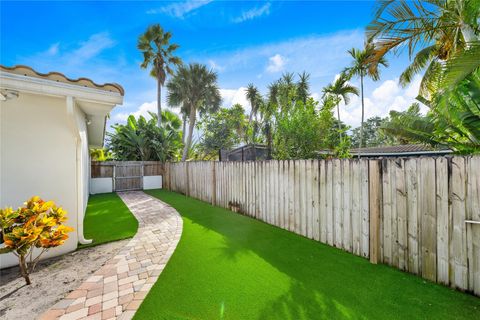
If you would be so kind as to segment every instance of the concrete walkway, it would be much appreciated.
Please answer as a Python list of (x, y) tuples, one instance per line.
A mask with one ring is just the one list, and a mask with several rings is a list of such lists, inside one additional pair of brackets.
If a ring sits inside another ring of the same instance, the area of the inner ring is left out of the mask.
[(164, 203), (140, 191), (119, 193), (119, 195), (140, 223), (137, 233), (123, 249), (90, 277), (77, 289), (73, 291), (64, 299), (60, 301), (39, 318), (43, 320), (55, 319), (66, 320), (86, 319), (90, 320), (111, 319), (131, 319), (148, 292), (156, 281), (175, 249), (182, 233), (182, 219), (176, 210)]

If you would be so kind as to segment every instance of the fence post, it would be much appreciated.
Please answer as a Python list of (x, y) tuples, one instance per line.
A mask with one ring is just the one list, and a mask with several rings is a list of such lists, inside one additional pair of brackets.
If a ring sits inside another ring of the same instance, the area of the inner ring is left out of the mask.
[(111, 165), (113, 166), (112, 183), (113, 192), (117, 191), (116, 190), (116, 166), (115, 164)]
[(216, 167), (215, 169), (216, 164), (215, 161), (212, 161), (212, 205), (216, 206)]
[(186, 172), (185, 177), (186, 181), (185, 185), (186, 189), (185, 192), (186, 196), (190, 196), (190, 192), (189, 190), (190, 188), (189, 183), (190, 185), (189, 173), (188, 166), (189, 168), (189, 163), (187, 160), (185, 163), (185, 170)]
[(380, 259), (380, 223), (381, 201), (382, 192), (381, 175), (381, 162), (378, 160), (367, 160), (369, 165), (369, 203), (370, 225), (370, 262), (374, 264), (378, 263)]

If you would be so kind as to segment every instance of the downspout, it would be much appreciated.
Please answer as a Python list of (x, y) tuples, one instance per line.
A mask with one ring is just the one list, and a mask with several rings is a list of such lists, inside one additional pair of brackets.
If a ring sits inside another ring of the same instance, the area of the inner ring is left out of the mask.
[(83, 202), (81, 188), (79, 187), (79, 183), (81, 179), (81, 165), (80, 161), (81, 151), (81, 139), (78, 126), (76, 122), (74, 110), (75, 104), (74, 98), (71, 96), (67, 96), (66, 99), (67, 113), (67, 117), (75, 140), (76, 154), (76, 181), (75, 185), (76, 191), (76, 199), (77, 221), (77, 236), (79, 244), (88, 244), (92, 243), (92, 239), (85, 239), (83, 232), (83, 223), (84, 213), (82, 204)]

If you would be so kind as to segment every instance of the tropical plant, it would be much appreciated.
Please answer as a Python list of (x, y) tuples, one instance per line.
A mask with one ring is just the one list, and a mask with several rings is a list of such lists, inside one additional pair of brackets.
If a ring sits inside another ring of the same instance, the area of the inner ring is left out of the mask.
[(480, 73), (478, 70), (462, 81), (454, 88), (434, 95), (433, 100), (429, 101), (423, 100), (430, 108), (425, 117), (419, 113), (419, 104), (414, 104), (406, 112), (398, 112), (392, 111), (390, 114), (390, 120), (382, 126), (382, 130), (403, 142), (413, 142), (429, 144), (433, 146), (441, 145), (445, 145), (449, 147), (457, 153), (463, 154), (480, 153)]
[(337, 109), (337, 114), (339, 129), (339, 133), (340, 139), (342, 136), (342, 132), (340, 114), (340, 108), (339, 106), (342, 101), (346, 104), (348, 104), (350, 100), (349, 95), (353, 94), (358, 96), (359, 93), (356, 87), (348, 83), (348, 77), (345, 73), (341, 73), (335, 80), (334, 82), (330, 84), (323, 88), (323, 95), (324, 99), (329, 99), (333, 102)]
[[(386, 54), (391, 51), (398, 53), (404, 48), (408, 48), (409, 57), (415, 56), (411, 64), (403, 73), (400, 78), (401, 84), (406, 85), (412, 80), (414, 75), (426, 68), (420, 87), (420, 95), (428, 99), (435, 90), (438, 74), (442, 72), (444, 65), (453, 55), (457, 55), (466, 49), (472, 44), (480, 40), (479, 18), (480, 14), (480, 0), (432, 0), (390, 1), (378, 1), (374, 18), (367, 28), (367, 36), (370, 41), (374, 41), (376, 49), (374, 60), (378, 62)], [(371, 68), (375, 68), (375, 63), (372, 63)]]
[(92, 161), (108, 161), (113, 159), (113, 155), (112, 152), (104, 148), (91, 148), (90, 151), (90, 156)]
[(57, 205), (52, 201), (44, 201), (37, 196), (34, 196), (25, 203), (24, 206), (14, 210), (11, 208), (0, 209), (0, 229), (5, 247), (0, 249), (0, 253), (6, 253), (10, 252), (18, 257), (21, 274), (24, 278), (27, 285), (31, 285), (30, 275), (34, 270), (42, 255), (51, 248), (62, 245), (68, 238), (68, 233), (74, 229), (63, 224), (67, 219), (67, 212)]
[(180, 66), (175, 74), (167, 84), (168, 93), (167, 98), (169, 105), (179, 107), (187, 106), (187, 110), (189, 110), (189, 128), (187, 137), (182, 156), (182, 161), (186, 160), (188, 154), (188, 150), (191, 146), (193, 133), (197, 116), (197, 110), (201, 115), (216, 111), (220, 106), (221, 98), (217, 82), (217, 75), (214, 71), (210, 70), (204, 65), (196, 63), (192, 63), (187, 66)]
[(107, 132), (107, 143), (109, 148), (113, 153), (115, 160), (132, 161), (165, 161), (178, 159), (180, 150), (182, 146), (180, 129), (181, 121), (176, 115), (169, 111), (162, 111), (163, 122), (162, 127), (157, 127), (157, 114), (150, 112), (150, 120), (140, 115), (137, 120), (132, 114), (127, 118), (127, 124), (116, 124), (112, 126), (114, 132)]
[(299, 74), (299, 80), (297, 84), (297, 96), (298, 100), (303, 102), (305, 104), (310, 94), (309, 89), (310, 91), (310, 83), (309, 85), (310, 74), (304, 71), (303, 73)]
[[(364, 104), (364, 78), (368, 77), (375, 81), (379, 80), (379, 71), (378, 67), (372, 68), (373, 59), (375, 52), (373, 44), (367, 43), (363, 49), (358, 49), (352, 48), (347, 52), (352, 56), (353, 60), (350, 66), (343, 71), (350, 77), (354, 76), (360, 78), (361, 107), (361, 120), (360, 131), (359, 148), (362, 148), (363, 138), (364, 116), (365, 109)], [(384, 57), (380, 57), (378, 61), (374, 62), (378, 65), (388, 66), (388, 65)]]
[(181, 59), (173, 54), (179, 47), (179, 45), (170, 43), (172, 35), (170, 32), (165, 32), (159, 24), (155, 24), (148, 27), (144, 34), (139, 36), (137, 47), (143, 54), (143, 61), (140, 68), (145, 69), (151, 66), (151, 70), (150, 75), (157, 80), (157, 126), (161, 127), (162, 114), (161, 103), (161, 89), (165, 82), (167, 75), (172, 75), (175, 67), (181, 65)]
[(251, 109), (250, 112), (248, 123), (252, 132), (251, 141), (249, 142), (253, 142), (255, 139), (257, 129), (257, 125), (253, 121), (253, 119), (258, 120), (256, 119), (257, 113), (259, 108), (262, 103), (262, 98), (259, 91), (257, 87), (250, 83), (245, 90), (245, 93), (246, 97), (250, 104)]

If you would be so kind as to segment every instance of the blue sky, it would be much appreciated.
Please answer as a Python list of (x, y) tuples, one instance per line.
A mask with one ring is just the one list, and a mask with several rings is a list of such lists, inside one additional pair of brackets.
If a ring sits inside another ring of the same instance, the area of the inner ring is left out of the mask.
[[(28, 65), (41, 72), (59, 71), (70, 77), (88, 77), (98, 83), (118, 82), (126, 89), (124, 105), (114, 109), (109, 123), (123, 122), (128, 114), (146, 114), (148, 110), (155, 110), (156, 89), (155, 80), (140, 68), (141, 56), (136, 48), (137, 39), (150, 23), (159, 23), (174, 34), (172, 40), (181, 46), (178, 53), (185, 62), (203, 62), (217, 72), (224, 106), (239, 102), (249, 109), (244, 96), (244, 88), (250, 81), (266, 93), (266, 86), (287, 71), (298, 73), (305, 70), (311, 74), (311, 93), (314, 98), (320, 97), (322, 87), (329, 83), (350, 61), (347, 50), (353, 47), (361, 47), (364, 41), (364, 29), (371, 17), (374, 1), (261, 1), (206, 1), (154, 2), (103, 1), (99, 2), (23, 2), (0, 2), (0, 63), (9, 66), (20, 64)], [(409, 61), (407, 56), (403, 55), (398, 57), (390, 57), (390, 67), (382, 71), (382, 79), (377, 82), (366, 81), (366, 117), (375, 115), (386, 116), (390, 110), (405, 110), (417, 94), (419, 77), (406, 89), (398, 85), (398, 77)], [(341, 119), (354, 127), (360, 123), (360, 100), (354, 98), (350, 104), (342, 107)]]

